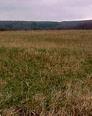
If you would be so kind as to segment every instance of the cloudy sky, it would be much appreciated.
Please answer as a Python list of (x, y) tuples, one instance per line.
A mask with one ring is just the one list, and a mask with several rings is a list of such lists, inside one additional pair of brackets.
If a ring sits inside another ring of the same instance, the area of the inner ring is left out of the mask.
[(43, 20), (49, 20), (56, 21), (69, 20), (86, 19), (92, 19), (92, 0), (0, 0), (0, 20), (36, 20), (34, 21)]

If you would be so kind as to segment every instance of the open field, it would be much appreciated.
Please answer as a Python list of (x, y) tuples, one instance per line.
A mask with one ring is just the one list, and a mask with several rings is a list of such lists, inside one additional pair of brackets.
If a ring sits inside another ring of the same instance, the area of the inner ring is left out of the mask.
[(92, 116), (92, 30), (75, 30), (77, 31), (72, 30), (68, 31), (13, 31), (0, 32), (0, 116)]

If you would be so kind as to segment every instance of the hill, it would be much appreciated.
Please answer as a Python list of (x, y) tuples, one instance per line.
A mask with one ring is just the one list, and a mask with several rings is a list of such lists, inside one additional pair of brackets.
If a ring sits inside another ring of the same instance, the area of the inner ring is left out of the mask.
[(0, 30), (3, 30), (1, 31), (6, 30), (43, 30), (54, 29), (52, 30), (57, 29), (92, 29), (92, 20), (85, 20), (83, 21), (65, 21), (59, 22), (45, 21), (0, 21)]

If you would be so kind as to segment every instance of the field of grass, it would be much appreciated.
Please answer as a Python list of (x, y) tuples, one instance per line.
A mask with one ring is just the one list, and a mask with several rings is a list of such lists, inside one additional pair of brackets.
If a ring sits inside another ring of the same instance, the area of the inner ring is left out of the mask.
[(75, 31), (73, 30), (67, 31), (12, 31), (0, 32), (0, 116), (92, 116), (92, 30), (79, 30)]

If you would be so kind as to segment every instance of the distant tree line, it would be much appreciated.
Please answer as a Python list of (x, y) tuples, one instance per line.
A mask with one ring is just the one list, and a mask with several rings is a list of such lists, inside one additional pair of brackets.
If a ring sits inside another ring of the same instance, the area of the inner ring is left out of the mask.
[(83, 21), (67, 21), (59, 22), (45, 21), (0, 21), (0, 29), (1, 31), (8, 30), (50, 30), (48, 29), (52, 30), (59, 29), (57, 30), (64, 29), (92, 29), (92, 20), (87, 20)]

